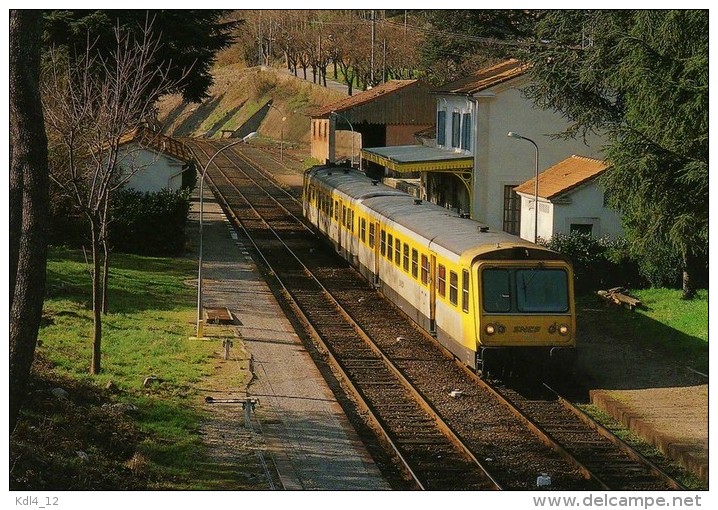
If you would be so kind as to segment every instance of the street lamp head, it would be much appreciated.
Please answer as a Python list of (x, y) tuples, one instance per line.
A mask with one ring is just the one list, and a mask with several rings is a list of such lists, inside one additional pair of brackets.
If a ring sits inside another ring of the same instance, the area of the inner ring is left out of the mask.
[(246, 142), (251, 139), (256, 137), (258, 134), (256, 131), (254, 132), (252, 132), (245, 136), (241, 139), (242, 142)]
[(508, 137), (519, 139), (523, 138), (522, 136), (517, 133), (513, 132), (514, 131), (509, 131), (507, 134)]

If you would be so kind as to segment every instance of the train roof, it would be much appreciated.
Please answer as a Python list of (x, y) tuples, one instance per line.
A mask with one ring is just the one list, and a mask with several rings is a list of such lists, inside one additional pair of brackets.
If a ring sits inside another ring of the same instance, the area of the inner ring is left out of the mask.
[(419, 200), (407, 193), (374, 181), (361, 172), (347, 168), (327, 166), (319, 166), (306, 171), (308, 175), (361, 203), (378, 214), (440, 246), (459, 257), (472, 259), (502, 250), (528, 249), (544, 252), (551, 258), (564, 258), (558, 254), (547, 249), (502, 231), (493, 230), (484, 224), (471, 219), (461, 217), (457, 212), (426, 201)]

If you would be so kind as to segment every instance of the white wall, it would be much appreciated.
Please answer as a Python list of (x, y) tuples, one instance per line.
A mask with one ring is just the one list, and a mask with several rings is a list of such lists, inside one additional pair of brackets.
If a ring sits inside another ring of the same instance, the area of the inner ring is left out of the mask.
[(595, 180), (575, 190), (570, 194), (571, 204), (555, 204), (554, 209), (553, 233), (570, 233), (570, 224), (575, 223), (594, 224), (592, 233), (594, 237), (600, 237), (606, 235), (613, 237), (617, 237), (623, 234), (620, 217), (615, 211), (603, 206), (603, 191)]
[[(571, 230), (571, 224), (593, 224), (592, 235), (597, 238), (606, 235), (614, 238), (623, 235), (620, 217), (617, 213), (603, 205), (603, 192), (597, 181), (594, 180), (574, 190), (565, 196), (568, 200), (559, 200), (555, 204), (539, 197), (538, 236), (544, 239), (548, 239), (557, 233), (569, 234)], [(526, 194), (521, 194), (521, 222), (520, 237), (533, 242), (534, 238), (534, 225), (535, 221), (533, 204), (534, 196)]]
[(518, 185), (535, 176), (535, 147), (527, 141), (508, 137), (507, 132), (513, 131), (533, 140), (539, 147), (539, 172), (575, 154), (601, 159), (599, 139), (592, 139), (590, 148), (581, 140), (552, 139), (551, 135), (563, 132), (569, 125), (557, 112), (535, 109), (532, 102), (521, 95), (520, 88), (524, 80), (516, 79), (511, 84), (494, 87), (490, 92), (483, 92), (476, 96), (479, 102), (477, 123), (474, 194), (472, 217), (498, 230), (503, 229), (503, 193), (505, 185)]
[[(534, 228), (537, 220), (535, 216), (534, 201), (534, 196), (527, 196), (521, 195), (520, 237), (534, 243)], [(538, 237), (546, 239), (550, 238), (553, 230), (554, 212), (554, 205), (547, 201), (539, 197), (538, 224)]]
[(182, 180), (183, 162), (146, 148), (140, 148), (134, 144), (130, 144), (122, 148), (118, 165), (123, 168), (124, 174), (133, 173), (124, 186), (143, 192), (156, 192), (166, 188), (175, 191), (181, 189)]

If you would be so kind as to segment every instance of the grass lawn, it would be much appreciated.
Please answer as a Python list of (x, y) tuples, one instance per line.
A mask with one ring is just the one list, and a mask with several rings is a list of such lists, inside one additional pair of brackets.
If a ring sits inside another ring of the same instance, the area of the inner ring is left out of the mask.
[[(629, 335), (648, 348), (653, 348), (664, 352), (678, 361), (706, 374), (708, 370), (708, 289), (698, 290), (697, 296), (691, 300), (681, 300), (681, 290), (658, 288), (631, 291), (631, 295), (641, 300), (642, 306), (634, 311), (616, 307), (615, 313), (611, 315), (611, 320), (599, 325), (613, 336)], [(579, 316), (581, 307), (589, 308), (603, 305), (601, 299), (595, 296), (583, 296), (579, 301)]]
[[(212, 373), (211, 355), (216, 346), (192, 339), (196, 314), (196, 287), (183, 283), (196, 278), (196, 261), (178, 258), (154, 258), (117, 254), (113, 256), (110, 273), (109, 314), (103, 318), (101, 375), (89, 375), (92, 346), (92, 316), (90, 308), (90, 277), (82, 253), (75, 250), (51, 249), (48, 262), (48, 286), (29, 397), (11, 445), (12, 460), (11, 487), (19, 489), (77, 490), (100, 489), (203, 489), (193, 470), (204, 455), (198, 428), (203, 415), (196, 385)], [(67, 399), (51, 397), (51, 389), (60, 387), (68, 393)], [(146, 387), (142, 383), (151, 375), (158, 381)]]

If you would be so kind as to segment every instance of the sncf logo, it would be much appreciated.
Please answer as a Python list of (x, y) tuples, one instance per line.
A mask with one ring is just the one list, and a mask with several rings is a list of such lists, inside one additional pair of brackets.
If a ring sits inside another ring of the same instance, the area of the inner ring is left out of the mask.
[(514, 326), (513, 332), (516, 333), (538, 333), (540, 330), (540, 326)]

